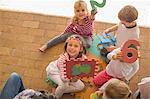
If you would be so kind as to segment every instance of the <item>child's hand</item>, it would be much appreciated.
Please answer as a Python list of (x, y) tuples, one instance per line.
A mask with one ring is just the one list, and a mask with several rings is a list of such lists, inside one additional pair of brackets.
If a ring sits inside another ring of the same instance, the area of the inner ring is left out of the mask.
[(122, 58), (122, 52), (121, 52), (117, 53), (117, 54), (112, 56), (113, 61), (114, 60), (118, 59), (121, 60)]
[(104, 94), (100, 91), (97, 91), (95, 92), (97, 96), (101, 96), (99, 95)]
[(97, 12), (97, 10), (92, 10), (91, 12), (91, 16), (90, 16), (92, 20), (95, 20), (95, 16)]
[(78, 82), (76, 81), (80, 78), (77, 76), (76, 76), (71, 79), (69, 80), (72, 82)]
[(142, 57), (141, 56), (140, 51), (138, 51), (138, 58)]
[(111, 52), (112, 51), (117, 48), (114, 46), (109, 46), (108, 48), (107, 46), (107, 51)]
[(91, 14), (95, 15), (97, 12), (97, 10), (91, 10)]

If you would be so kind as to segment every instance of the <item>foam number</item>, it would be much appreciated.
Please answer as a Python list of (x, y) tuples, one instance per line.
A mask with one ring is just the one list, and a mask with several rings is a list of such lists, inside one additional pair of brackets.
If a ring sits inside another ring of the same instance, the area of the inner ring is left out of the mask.
[(102, 7), (106, 4), (106, 0), (102, 0), (104, 1), (101, 3), (99, 3), (93, 0), (90, 0), (90, 3), (93, 11), (96, 11), (98, 9), (94, 6), (101, 7)]
[(66, 66), (64, 68), (64, 76), (66, 76), (66, 78), (70, 78), (69, 79), (75, 76), (82, 77), (94, 77), (96, 72), (96, 67), (97, 65), (95, 60), (94, 59), (90, 60), (84, 59), (86, 60), (82, 60), (78, 59), (76, 60), (72, 60), (66, 61)]
[(122, 52), (123, 57), (122, 58), (123, 61), (128, 63), (132, 63), (136, 61), (138, 57), (138, 52), (135, 48), (129, 47), (132, 45), (136, 47), (141, 45), (139, 43), (137, 40), (129, 40), (126, 42), (125, 43), (122, 48), (121, 50)]

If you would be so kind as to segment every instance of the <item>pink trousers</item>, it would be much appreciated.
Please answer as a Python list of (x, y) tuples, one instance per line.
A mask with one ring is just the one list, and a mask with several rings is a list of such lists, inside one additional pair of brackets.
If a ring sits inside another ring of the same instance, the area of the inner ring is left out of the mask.
[(106, 70), (104, 70), (100, 72), (93, 80), (94, 84), (99, 87), (101, 87), (101, 86), (112, 78), (114, 77), (108, 75), (106, 72)]

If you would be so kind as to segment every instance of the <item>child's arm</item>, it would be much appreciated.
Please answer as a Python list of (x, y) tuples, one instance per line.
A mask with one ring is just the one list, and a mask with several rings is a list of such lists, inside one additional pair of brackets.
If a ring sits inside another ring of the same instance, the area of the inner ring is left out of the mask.
[(91, 13), (91, 17), (90, 15), (91, 20), (95, 20), (95, 15), (97, 14), (97, 10), (92, 10)]
[(106, 30), (103, 31), (106, 33), (106, 34), (117, 30), (118, 29), (118, 25), (115, 25), (111, 27), (106, 29)]
[(120, 48), (116, 48), (118, 49), (115, 49), (107, 55), (107, 57), (109, 60), (113, 60), (120, 59), (122, 58), (122, 54), (121, 53)]
[(60, 56), (57, 62), (57, 67), (59, 68), (61, 79), (64, 81), (68, 81), (66, 82), (71, 81), (69, 79), (65, 77), (64, 73), (64, 69), (66, 65), (65, 64), (66, 61), (69, 60), (69, 55), (68, 57), (67, 53), (65, 53), (61, 55)]

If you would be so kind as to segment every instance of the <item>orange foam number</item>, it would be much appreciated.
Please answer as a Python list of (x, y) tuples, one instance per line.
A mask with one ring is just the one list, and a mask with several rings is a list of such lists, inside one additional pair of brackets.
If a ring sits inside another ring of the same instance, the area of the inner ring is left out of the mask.
[[(122, 52), (123, 58), (122, 59), (123, 61), (128, 63), (132, 63), (136, 61), (138, 57), (138, 51), (134, 48), (129, 48), (130, 45), (134, 45), (135, 47), (140, 46), (139, 42), (136, 40), (129, 40), (126, 42), (125, 43), (123, 46), (121, 50)], [(130, 57), (129, 55), (130, 53)]]

